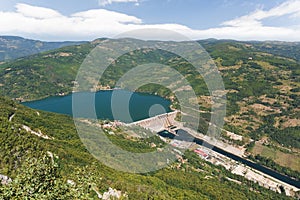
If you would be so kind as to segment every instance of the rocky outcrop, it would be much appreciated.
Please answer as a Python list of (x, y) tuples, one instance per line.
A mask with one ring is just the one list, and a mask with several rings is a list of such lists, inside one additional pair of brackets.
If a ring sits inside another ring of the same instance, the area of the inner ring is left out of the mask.
[(11, 183), (9, 182), (12, 182), (12, 179), (7, 176), (3, 175), (0, 174), (0, 178), (1, 184), (5, 184), (4, 185)]

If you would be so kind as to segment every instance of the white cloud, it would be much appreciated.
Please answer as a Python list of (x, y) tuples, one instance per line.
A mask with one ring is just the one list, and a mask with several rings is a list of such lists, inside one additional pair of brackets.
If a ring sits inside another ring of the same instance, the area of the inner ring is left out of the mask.
[(292, 17), (300, 17), (300, 0), (289, 0), (269, 10), (259, 9), (248, 15), (242, 16), (238, 18), (231, 20), (223, 22), (221, 28), (211, 29), (201, 32), (203, 33), (215, 35), (215, 37), (222, 35), (221, 38), (232, 38), (244, 40), (277, 40), (296, 41), (300, 41), (300, 28), (299, 26), (300, 22), (300, 18), (297, 19), (298, 23), (298, 26), (292, 26), (288, 27), (282, 26), (278, 27), (266, 26), (264, 24), (264, 20), (270, 18), (274, 20), (279, 17), (286, 17), (287, 20)]
[(75, 40), (79, 39), (83, 40), (92, 39), (100, 37), (110, 37), (118, 33), (122, 30), (126, 31), (130, 25), (137, 25), (142, 23), (142, 20), (136, 17), (116, 12), (103, 9), (98, 9), (75, 13), (70, 16), (65, 16), (54, 10), (22, 4), (16, 4), (16, 12), (0, 12), (0, 35), (19, 35), (27, 37), (33, 37), (46, 40)]
[(116, 3), (126, 3), (131, 2), (135, 3), (136, 6), (140, 5), (139, 4), (139, 0), (98, 0), (100, 6), (105, 6), (109, 4)]
[(224, 22), (222, 25), (229, 26), (239, 27), (248, 26), (253, 26), (257, 27), (258, 26), (262, 26), (262, 20), (273, 17), (279, 17), (288, 15), (297, 16), (295, 15), (300, 15), (300, 0), (291, 0), (283, 3), (278, 6), (271, 9), (267, 11), (265, 11), (261, 9), (257, 10), (251, 14), (240, 17), (239, 18)]
[(264, 26), (264, 19), (280, 17), (284, 16), (288, 18), (300, 16), (300, 0), (290, 0), (269, 10), (264, 10), (260, 9), (247, 15), (222, 23), (222, 26), (204, 30), (195, 30), (183, 25), (177, 24), (144, 24), (141, 19), (134, 16), (129, 15), (104, 9), (97, 9), (80, 12), (75, 13), (69, 16), (64, 15), (55, 10), (23, 4), (17, 4), (15, 12), (0, 12), (0, 35), (16, 35), (43, 40), (90, 40), (101, 37), (113, 37), (121, 33), (128, 31), (145, 28), (154, 28), (165, 29), (175, 31), (194, 39), (216, 38), (221, 39), (252, 40), (273, 40), (300, 41), (300, 26), (280, 27)]
[(83, 20), (95, 20), (100, 21), (100, 19), (102, 23), (112, 23), (116, 22), (121, 23), (131, 23), (138, 24), (142, 23), (142, 20), (133, 16), (131, 16), (124, 14), (112, 11), (110, 11), (103, 9), (96, 9), (94, 10), (90, 10), (73, 14), (72, 17), (79, 18)]
[(31, 17), (40, 19), (53, 18), (63, 17), (60, 13), (54, 10), (46, 8), (30, 6), (30, 5), (20, 3), (16, 5), (17, 11), (18, 13), (23, 15), (26, 17)]

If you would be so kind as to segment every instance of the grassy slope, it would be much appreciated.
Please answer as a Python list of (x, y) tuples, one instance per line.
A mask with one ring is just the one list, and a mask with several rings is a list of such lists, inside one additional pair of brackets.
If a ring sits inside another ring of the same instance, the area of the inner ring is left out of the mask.
[[(145, 175), (131, 174), (118, 172), (99, 163), (87, 152), (77, 135), (71, 118), (66, 116), (51, 113), (34, 111), (5, 98), (0, 97), (0, 136), (1, 146), (0, 174), (6, 174), (13, 178), (19, 175), (15, 172), (22, 164), (25, 159), (33, 157), (38, 158), (42, 157), (47, 150), (59, 156), (59, 170), (63, 177), (69, 178), (74, 176), (74, 169), (79, 166), (79, 168), (88, 167), (94, 179), (99, 191), (105, 191), (109, 187), (116, 188), (128, 193), (130, 199), (146, 199), (147, 197), (165, 199), (262, 199), (284, 199), (285, 197), (259, 187), (255, 184), (245, 181), (242, 177), (238, 177), (227, 173), (225, 169), (215, 167), (201, 161), (198, 157), (190, 153), (186, 154), (190, 162), (177, 169), (173, 169), (169, 168)], [(52, 140), (45, 140), (24, 131), (20, 126), (27, 125), (33, 130), (39, 129), (45, 134), (55, 138)], [(125, 145), (134, 141), (123, 141), (122, 137), (117, 137), (113, 138), (120, 146)], [(227, 176), (240, 180), (244, 183), (240, 185), (225, 180)], [(257, 193), (248, 191), (247, 187), (252, 187), (261, 192)], [(192, 168), (201, 168), (204, 172), (197, 172)], [(15, 115), (11, 122), (7, 119), (13, 114)], [(205, 177), (213, 174), (213, 177), (207, 179)]]
[[(273, 44), (275, 50), (270, 49), (266, 52), (261, 51), (266, 44), (262, 43), (253, 43), (230, 41), (199, 41), (215, 61), (222, 75), (228, 94), (227, 115), (225, 128), (243, 136), (257, 140), (264, 136), (269, 137), (270, 142), (278, 151), (283, 151), (280, 146), (291, 149), (295, 147), (297, 152), (300, 145), (299, 117), (300, 113), (298, 108), (300, 96), (300, 67), (299, 62), (290, 58), (282, 57), (288, 55), (294, 44)], [(80, 65), (89, 51), (95, 47), (97, 42), (72, 47), (68, 47), (39, 54), (8, 63), (0, 65), (0, 76), (4, 78), (0, 79), (0, 94), (14, 98), (20, 97), (26, 100), (37, 99), (63, 92), (67, 93), (71, 92), (76, 73)], [(197, 94), (203, 99), (207, 98), (208, 93), (204, 82), (199, 76), (195, 76), (191, 66), (183, 60), (177, 59), (172, 55), (158, 51), (150, 51), (146, 53), (138, 51), (133, 55), (125, 55), (120, 58), (118, 64), (113, 65), (105, 72), (100, 84), (104, 86), (108, 85), (113, 86), (119, 77), (132, 67), (149, 62), (157, 62), (171, 66), (185, 75)], [(158, 87), (154, 85), (147, 85), (140, 90), (159, 94), (166, 97), (171, 95), (170, 91)], [(202, 108), (209, 110), (209, 103), (199, 100)], [(276, 55), (270, 54), (276, 50)], [(205, 131), (205, 126), (199, 129)], [(204, 117), (209, 119), (209, 115)]]

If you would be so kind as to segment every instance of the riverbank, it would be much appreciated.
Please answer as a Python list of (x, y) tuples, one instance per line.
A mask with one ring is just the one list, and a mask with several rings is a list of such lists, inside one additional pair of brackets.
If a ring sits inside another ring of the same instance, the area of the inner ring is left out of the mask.
[[(249, 180), (259, 184), (259, 185), (272, 190), (276, 192), (282, 192), (282, 187), (287, 196), (291, 196), (296, 193), (300, 191), (300, 182), (291, 178), (280, 174), (270, 169), (253, 162), (247, 159), (232, 153), (228, 152), (221, 148), (217, 146), (213, 145), (203, 137), (202, 138), (193, 136), (186, 130), (180, 129), (177, 133), (176, 139), (176, 147), (187, 147), (185, 148), (193, 147), (192, 143), (199, 145), (198, 148), (193, 148), (189, 150), (199, 149), (194, 151), (203, 159), (216, 165), (220, 165), (224, 167), (232, 173), (242, 176)], [(175, 137), (173, 134), (159, 134), (161, 136), (166, 137), (173, 141)], [(191, 136), (194, 137), (194, 141), (189, 145), (181, 145), (181, 141), (185, 143), (189, 141)], [(213, 144), (219, 144), (217, 142)]]

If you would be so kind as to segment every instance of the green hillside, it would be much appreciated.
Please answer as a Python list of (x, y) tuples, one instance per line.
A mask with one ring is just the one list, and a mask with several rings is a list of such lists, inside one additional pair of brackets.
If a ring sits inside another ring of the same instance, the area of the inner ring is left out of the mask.
[(300, 61), (300, 43), (298, 42), (253, 42), (252, 45), (256, 46), (254, 47), (262, 51), (285, 57), (291, 58), (296, 60), (299, 61)]
[[(250, 119), (246, 124), (242, 124), (237, 121), (230, 124), (240, 128), (241, 134), (252, 132), (265, 127), (256, 127), (259, 125), (263, 125), (267, 120), (273, 123), (279, 121), (277, 127), (286, 128), (283, 124), (289, 119), (298, 118), (299, 114), (297, 108), (299, 104), (299, 94), (300, 64), (295, 60), (260, 51), (251, 43), (228, 41), (212, 41), (209, 40), (200, 42), (213, 58), (222, 74), (226, 88), (228, 92), (227, 96), (228, 100), (228, 122), (236, 113), (242, 122), (245, 117)], [(71, 93), (77, 71), (87, 54), (96, 46), (97, 42), (92, 43), (78, 46), (66, 47), (61, 49), (39, 54), (8, 63), (0, 65), (0, 90), (1, 94), (13, 98), (17, 98), (21, 100), (29, 100), (38, 99), (57, 94), (62, 92), (67, 93)], [(200, 76), (195, 77), (190, 65), (183, 60), (177, 59), (172, 55), (157, 50), (146, 53), (138, 52), (133, 55), (125, 55), (120, 58), (120, 62), (111, 66), (104, 75), (99, 85), (105, 86), (108, 85), (113, 87), (115, 83), (126, 71), (139, 64), (154, 62), (170, 65), (185, 75), (198, 95), (204, 97), (208, 95), (206, 86)], [(153, 92), (159, 90), (162, 96), (167, 96), (171, 94), (166, 91), (153, 86), (147, 88)], [(257, 104), (265, 106), (271, 111), (266, 111), (262, 110), (261, 113), (256, 112), (258, 108)], [(300, 147), (299, 142), (295, 139), (293, 144), (288, 144), (296, 147)], [(240, 109), (243, 105), (247, 105), (248, 109), (241, 111)], [(205, 105), (200, 102), (201, 106)]]
[[(204, 46), (215, 60), (222, 75), (227, 91), (228, 105), (227, 124), (230, 129), (241, 134), (249, 134), (254, 139), (258, 139), (263, 135), (272, 133), (271, 137), (275, 140), (287, 146), (300, 147), (299, 138), (299, 108), (300, 67), (300, 63), (293, 59), (275, 55), (257, 50), (252, 43), (225, 41), (217, 41), (213, 43), (203, 43)], [(295, 121), (290, 125), (288, 121)]]
[[(0, 97), (0, 139), (1, 143), (0, 150), (0, 174), (6, 175), (12, 178), (12, 182), (7, 185), (0, 185), (0, 199), (22, 199), (26, 197), (32, 199), (87, 199), (96, 198), (96, 192), (103, 194), (110, 187), (121, 191), (125, 199), (226, 199), (288, 199), (288, 198), (265, 189), (252, 182), (247, 181), (242, 177), (233, 175), (223, 168), (214, 166), (205, 162), (193, 153), (187, 152), (183, 158), (189, 160), (184, 163), (178, 161), (167, 168), (159, 171), (147, 174), (136, 174), (122, 173), (106, 167), (91, 156), (80, 141), (73, 124), (73, 119), (67, 116), (32, 110), (6, 98)], [(130, 146), (137, 148), (130, 151), (156, 150), (156, 147), (150, 147), (149, 142), (153, 142), (157, 144), (162, 142), (154, 138), (150, 141), (125, 139), (126, 133), (118, 134), (109, 138), (123, 148)], [(37, 132), (40, 130), (43, 135), (48, 135), (48, 139), (41, 138), (24, 129), (24, 125)], [(240, 184), (228, 180), (228, 178), (240, 181)]]
[[(280, 172), (297, 177), (295, 170), (299, 172), (300, 146), (300, 112), (299, 108), (300, 102), (300, 64), (297, 51), (290, 53), (295, 46), (296, 50), (300, 46), (296, 43), (260, 42), (242, 42), (226, 40), (204, 40), (199, 42), (209, 53), (214, 60), (223, 78), (227, 94), (227, 115), (225, 119), (225, 129), (244, 137), (242, 141), (235, 141), (225, 137), (230, 143), (246, 146), (251, 157)], [(71, 92), (78, 69), (88, 53), (98, 44), (99, 39), (90, 43), (67, 47), (38, 54), (0, 65), (0, 94), (22, 101), (38, 99), (63, 93), (67, 94)], [(106, 70), (99, 84), (99, 89), (109, 86), (113, 87), (118, 79), (126, 72), (135, 66), (148, 63), (161, 63), (172, 67), (183, 74), (197, 94), (198, 100), (190, 99), (199, 104), (202, 110), (210, 111), (211, 103), (206, 85), (201, 76), (196, 73), (188, 62), (172, 54), (158, 50), (138, 50), (131, 54), (126, 54), (122, 56)], [(138, 89), (143, 92), (156, 93), (167, 98), (171, 98), (173, 94), (168, 90), (152, 83)], [(203, 119), (199, 131), (206, 133), (207, 123), (210, 117), (209, 113), (201, 114)], [(274, 154), (263, 153), (270, 151), (276, 152)], [(177, 107), (175, 99), (172, 104)], [(263, 158), (255, 155), (262, 154)], [(251, 139), (255, 141), (250, 143)]]
[(75, 76), (80, 65), (86, 56), (95, 45), (89, 44), (82, 44), (84, 45), (77, 46), (65, 47), (61, 49), (43, 53), (20, 59), (0, 65), (2, 81), (0, 83), (2, 91), (4, 95), (16, 98), (35, 99), (46, 97), (52, 95), (56, 95), (60, 92), (70, 92), (73, 85), (73, 81), (75, 80)]
[(83, 42), (46, 42), (35, 40), (26, 39), (21, 37), (13, 36), (0, 36), (0, 62), (3, 61), (7, 61), (35, 54), (42, 52), (59, 48), (66, 46), (68, 46), (85, 43)]

